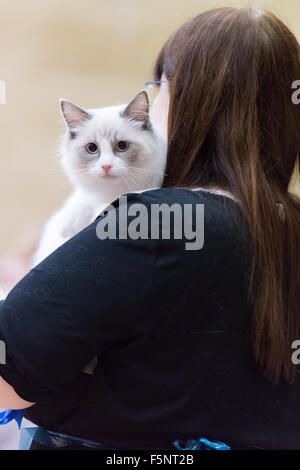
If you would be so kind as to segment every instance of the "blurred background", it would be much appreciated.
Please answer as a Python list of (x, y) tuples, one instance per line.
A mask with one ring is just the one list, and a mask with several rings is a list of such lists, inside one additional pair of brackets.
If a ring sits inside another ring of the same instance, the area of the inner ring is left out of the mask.
[[(59, 167), (56, 151), (60, 136), (64, 133), (64, 124), (61, 118), (58, 101), (61, 96), (84, 107), (97, 107), (128, 102), (144, 85), (144, 81), (152, 79), (152, 67), (159, 50), (172, 32), (188, 19), (206, 9), (217, 6), (236, 4), (225, 0), (220, 2), (204, 0), (100, 0), (0, 0), (0, 79), (6, 83), (7, 91), (6, 104), (0, 104), (0, 143), (1, 147), (0, 168), (0, 213), (1, 219), (0, 242), (0, 254), (30, 250), (30, 241), (41, 225), (60, 205), (71, 189)], [(258, 1), (254, 3), (242, 1), (238, 5), (253, 4), (270, 8), (286, 22), (300, 39), (300, 0)]]

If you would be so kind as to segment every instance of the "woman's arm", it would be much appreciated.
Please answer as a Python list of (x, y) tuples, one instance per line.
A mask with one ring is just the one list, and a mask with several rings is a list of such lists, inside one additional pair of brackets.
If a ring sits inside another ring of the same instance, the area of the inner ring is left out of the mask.
[[(105, 349), (120, 341), (130, 341), (136, 338), (140, 322), (141, 306), (149, 287), (156, 267), (154, 262), (156, 245), (155, 241), (124, 239), (99, 239), (96, 232), (99, 220), (90, 225), (59, 248), (27, 274), (10, 292), (4, 301), (0, 302), (0, 339), (6, 343), (6, 364), (0, 364), (0, 375), (2, 379), (0, 391), (0, 406), (14, 409), (28, 407), (76, 385), (78, 379), (82, 379), (82, 371), (93, 358), (100, 356)], [(143, 201), (144, 195), (130, 194), (128, 198), (128, 205)], [(118, 225), (119, 214), (117, 206), (116, 211), (116, 221)]]
[(28, 408), (35, 404), (22, 399), (15, 391), (12, 386), (10, 386), (0, 375), (0, 408), (11, 409), (15, 410)]

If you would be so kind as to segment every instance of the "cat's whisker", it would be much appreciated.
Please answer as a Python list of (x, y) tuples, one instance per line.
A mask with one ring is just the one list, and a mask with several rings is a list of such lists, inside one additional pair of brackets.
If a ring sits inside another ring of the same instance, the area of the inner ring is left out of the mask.
[(59, 190), (63, 188), (64, 187), (69, 185), (69, 183), (70, 182), (66, 181), (57, 186), (58, 191)]
[(128, 179), (124, 176), (126, 175), (120, 175), (120, 180), (121, 178), (122, 183), (125, 183), (125, 187), (128, 188), (127, 191), (125, 189), (125, 192), (130, 192), (131, 192), (131, 191)]
[(128, 174), (124, 175), (120, 175), (120, 178), (123, 184), (124, 182), (127, 189), (128, 188), (127, 192), (131, 192), (132, 191), (132, 187), (130, 185), (131, 179)]
[(145, 189), (145, 185), (144, 176), (146, 175), (142, 174), (142, 175), (138, 173), (131, 172), (128, 178), (129, 181), (133, 181), (137, 186), (138, 184), (139, 189)]
[[(134, 184), (135, 188), (135, 190), (140, 190), (145, 189), (145, 186), (143, 181), (139, 181), (138, 177), (141, 175), (135, 175), (132, 173), (131, 172), (129, 177), (128, 175), (128, 185), (132, 182)], [(132, 188), (131, 189), (132, 191)]]
[(42, 173), (43, 176), (49, 176), (59, 174), (61, 174), (61, 169), (52, 169), (44, 171)]
[[(48, 170), (50, 171), (43, 172), (43, 176), (50, 176), (58, 174), (61, 174), (61, 169), (54, 169), (52, 170)], [(86, 173), (86, 169), (78, 169), (74, 168), (72, 171), (77, 174), (82, 174)]]
[[(132, 170), (134, 171), (131, 171), (130, 176), (134, 176), (136, 179), (137, 180), (141, 180), (140, 183), (141, 188), (142, 190), (145, 184), (145, 177), (149, 176), (148, 175), (148, 172), (144, 172), (136, 170)], [(149, 172), (150, 180), (150, 181), (153, 180), (153, 176), (152, 172)]]
[(164, 175), (164, 176), (167, 174), (162, 171), (150, 170), (137, 167), (129, 167), (133, 170), (137, 170), (136, 171), (145, 173), (146, 174), (151, 174), (149, 175), (153, 174)]

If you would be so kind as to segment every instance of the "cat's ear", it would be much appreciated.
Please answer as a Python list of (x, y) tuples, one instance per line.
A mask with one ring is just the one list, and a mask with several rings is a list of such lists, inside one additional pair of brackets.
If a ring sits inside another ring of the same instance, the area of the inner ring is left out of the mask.
[(149, 122), (149, 99), (146, 90), (141, 90), (133, 99), (127, 106), (122, 113), (122, 117), (139, 122), (146, 127)]
[(70, 102), (63, 99), (61, 99), (60, 102), (61, 110), (66, 122), (68, 126), (71, 130), (79, 126), (88, 120), (92, 118), (92, 115), (85, 110)]

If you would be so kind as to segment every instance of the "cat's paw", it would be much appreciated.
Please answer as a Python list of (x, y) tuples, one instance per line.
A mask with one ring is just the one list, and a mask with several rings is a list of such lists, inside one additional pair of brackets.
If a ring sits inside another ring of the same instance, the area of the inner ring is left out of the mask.
[(80, 213), (74, 217), (67, 223), (65, 223), (63, 229), (62, 227), (61, 233), (62, 237), (66, 239), (70, 239), (90, 224), (93, 220), (93, 214), (92, 210), (87, 211), (87, 209), (84, 213)]

